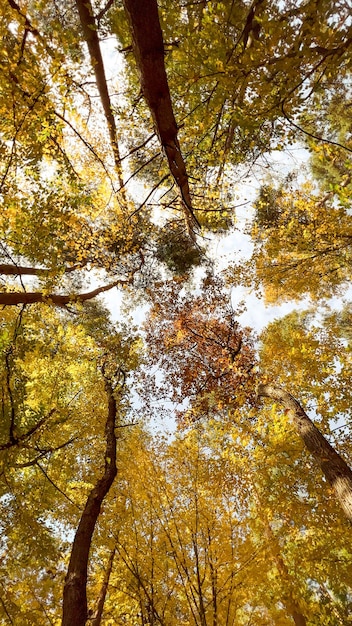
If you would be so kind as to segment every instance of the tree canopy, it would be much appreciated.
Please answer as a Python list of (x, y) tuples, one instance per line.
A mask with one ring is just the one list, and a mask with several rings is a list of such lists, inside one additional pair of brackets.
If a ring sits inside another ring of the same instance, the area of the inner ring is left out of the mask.
[[(351, 65), (352, 33), (349, 1), (186, 0), (70, 0), (3, 0), (0, 9), (0, 203), (0, 371), (1, 395), (0, 456), (0, 624), (26, 625), (237, 626), (341, 626), (352, 622), (350, 525), (352, 521), (351, 354)], [(268, 305), (290, 304), (284, 316), (268, 320), (263, 332), (249, 327), (246, 297), (253, 292)], [(296, 151), (303, 157), (287, 169), (283, 159)], [(246, 258), (235, 242), (246, 241)]]

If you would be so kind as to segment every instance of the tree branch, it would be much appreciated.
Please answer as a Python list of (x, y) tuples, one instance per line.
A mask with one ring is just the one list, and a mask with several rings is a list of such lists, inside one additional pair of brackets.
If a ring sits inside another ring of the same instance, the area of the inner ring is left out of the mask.
[(39, 31), (35, 28), (32, 25), (29, 19), (26, 15), (27, 14), (23, 13), (20, 7), (15, 1), (16, 0), (8, 0), (8, 3), (11, 7), (13, 9), (24, 19), (25, 23), (25, 28), (30, 31), (33, 35), (38, 36), (40, 36)]
[(21, 463), (15, 463), (13, 466), (17, 468), (24, 468), (32, 466), (37, 465), (40, 460), (46, 457), (46, 455), (55, 453), (60, 450), (74, 442), (78, 438), (74, 437), (60, 445), (56, 447), (52, 447), (41, 450), (38, 448), (39, 453), (36, 457), (29, 461)]
[(100, 294), (110, 290), (115, 287), (122, 285), (130, 285), (133, 279), (124, 280), (119, 278), (118, 280), (85, 293), (79, 294), (62, 295), (56, 294), (50, 294), (46, 295), (41, 292), (10, 292), (0, 293), (0, 305), (9, 306), (15, 306), (19, 304), (26, 304), (43, 303), (52, 304), (63, 307), (71, 303), (80, 302), (84, 302), (93, 298)]
[[(26, 266), (22, 266), (14, 264), (0, 264), (0, 275), (6, 275), (10, 276), (28, 275), (39, 276), (48, 274), (51, 270), (44, 268), (38, 268)], [(76, 264), (77, 265), (64, 269), (64, 273), (69, 273), (77, 270), (82, 269), (82, 265)]]
[(102, 618), (104, 605), (109, 584), (111, 574), (113, 567), (113, 563), (117, 547), (115, 546), (111, 552), (109, 557), (107, 566), (104, 576), (101, 588), (99, 594), (97, 603), (97, 607), (93, 617), (91, 619), (91, 626), (100, 626)]
[(114, 0), (108, 0), (107, 4), (106, 4), (96, 16), (96, 21), (99, 23), (102, 18), (111, 7), (114, 3)]
[(304, 129), (291, 120), (286, 112), (284, 108), (285, 100), (281, 104), (281, 109), (284, 117), (290, 125), (298, 130), (305, 135), (322, 142), (339, 147), (348, 151), (352, 153), (352, 149), (351, 149), (345, 145), (339, 143), (322, 137), (308, 131)]

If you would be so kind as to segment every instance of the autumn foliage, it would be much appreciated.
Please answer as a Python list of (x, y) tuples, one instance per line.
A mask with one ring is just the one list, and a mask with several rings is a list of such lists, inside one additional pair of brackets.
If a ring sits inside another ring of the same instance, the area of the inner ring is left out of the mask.
[(344, 626), (351, 623), (352, 418), (351, 303), (351, 18), (349, 2), (328, 0), (300, 2), (264, 0), (174, 2), (170, 0), (75, 1), (3, 0), (0, 7), (0, 530), (0, 624), (19, 626), (126, 626)]

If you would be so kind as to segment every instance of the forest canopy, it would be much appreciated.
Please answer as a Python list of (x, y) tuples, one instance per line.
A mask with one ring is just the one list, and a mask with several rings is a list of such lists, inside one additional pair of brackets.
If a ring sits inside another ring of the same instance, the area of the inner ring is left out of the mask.
[[(352, 172), (351, 9), (348, 0), (252, 0), (176, 0), (70, 0), (5, 0), (1, 3), (0, 86), (0, 350), (1, 409), (0, 436), (0, 625), (157, 626), (339, 626), (351, 623), (352, 577), (349, 534), (352, 517), (351, 209)], [(250, 327), (246, 301), (254, 293), (264, 319), (260, 329)], [(286, 303), (286, 315), (273, 318), (264, 307)]]

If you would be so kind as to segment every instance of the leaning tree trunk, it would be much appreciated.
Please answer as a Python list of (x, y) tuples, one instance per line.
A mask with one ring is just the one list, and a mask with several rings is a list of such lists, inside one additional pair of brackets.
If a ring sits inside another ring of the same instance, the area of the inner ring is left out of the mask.
[(116, 457), (116, 446), (115, 423), (117, 410), (113, 387), (111, 381), (105, 378), (105, 386), (108, 398), (108, 413), (105, 428), (106, 439), (105, 462), (105, 470), (103, 475), (92, 490), (89, 495), (78, 526), (74, 540), (68, 569), (65, 581), (63, 596), (63, 613), (62, 626), (85, 626), (87, 619), (87, 569), (92, 538), (96, 523), (100, 513), (102, 503), (108, 492), (117, 474)]
[(283, 389), (269, 384), (259, 384), (257, 391), (258, 397), (267, 397), (279, 401), (286, 409), (291, 410), (292, 420), (297, 432), (303, 441), (306, 447), (316, 459), (320, 466), (328, 482), (331, 486), (347, 518), (352, 522), (352, 472), (349, 466), (335, 450), (307, 415), (303, 409), (294, 397)]
[(117, 134), (117, 130), (106, 79), (104, 66), (93, 8), (90, 0), (76, 0), (76, 4), (78, 11), (84, 38), (87, 44), (92, 66), (95, 74), (96, 82), (108, 127), (109, 135), (114, 157), (115, 166), (117, 173), (120, 187), (124, 204), (126, 205), (126, 200), (119, 148)]
[(156, 130), (168, 161), (170, 171), (180, 191), (186, 224), (190, 237), (195, 240), (193, 229), (199, 226), (198, 219), (194, 216), (185, 162), (182, 155), (178, 137), (178, 128), (174, 114), (165, 66), (163, 37), (159, 18), (157, 0), (122, 0), (131, 26), (133, 42), (133, 49), (138, 69), (140, 73), (142, 92), (151, 112)]

